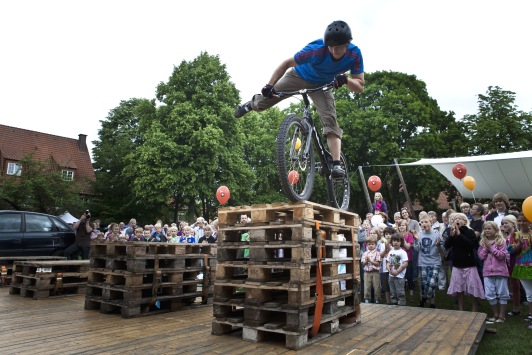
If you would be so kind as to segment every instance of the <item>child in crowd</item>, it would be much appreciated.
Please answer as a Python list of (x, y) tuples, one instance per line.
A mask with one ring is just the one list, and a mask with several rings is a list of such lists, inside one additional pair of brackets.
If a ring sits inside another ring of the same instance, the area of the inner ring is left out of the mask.
[(151, 227), (147, 228), (146, 227), (143, 231), (143, 235), (144, 241), (150, 241), (151, 237)]
[(414, 248), (419, 251), (418, 267), (420, 278), (420, 300), (419, 307), (423, 307), (428, 299), (431, 308), (436, 308), (435, 301), (435, 291), (438, 285), (438, 278), (441, 265), (441, 256), (443, 252), (439, 232), (432, 229), (432, 222), (427, 214), (420, 218), (421, 234), (414, 230)]
[[(511, 275), (516, 262), (517, 252), (516, 246), (517, 246), (520, 234), (517, 230), (517, 219), (513, 214), (508, 214), (502, 218), (500, 230), (503, 237), (505, 237), (509, 253), (509, 275)], [(510, 316), (520, 315), (521, 295), (520, 284), (519, 280), (510, 276), (510, 288), (513, 306), (513, 309), (507, 314)]]
[(144, 232), (143, 228), (139, 227), (138, 227), (134, 229), (134, 234), (131, 238), (130, 241), (145, 241), (144, 239), (143, 230)]
[(380, 228), (376, 227), (371, 230), (370, 235), (371, 236), (375, 233), (379, 239), (379, 241), (377, 245), (377, 249), (379, 252), (382, 259), (380, 272), (381, 290), (384, 294), (387, 305), (391, 303), (389, 281), (388, 283), (389, 273), (387, 263), (388, 254), (391, 249), (390, 238), (391, 240), (391, 236), (388, 232), (385, 236), (383, 236)]
[(379, 303), (380, 293), (381, 293), (380, 282), (380, 273), (379, 273), (381, 262), (381, 258), (380, 253), (376, 250), (377, 240), (375, 236), (370, 236), (366, 241), (366, 246), (367, 250), (362, 254), (361, 260), (364, 271), (364, 298), (366, 303), (369, 303), (371, 299), (371, 290), (373, 287), (375, 298), (375, 303)]
[(195, 238), (193, 234), (193, 231), (191, 227), (187, 225), (183, 229), (184, 235), (179, 239), (179, 243), (186, 243), (190, 244), (191, 243), (196, 243)]
[[(494, 221), (486, 221), (483, 226), (483, 230), (481, 236), (480, 246), (478, 250), (478, 257), (484, 262), (483, 267), (484, 286), (486, 298), (491, 306), (493, 311), (493, 317), (488, 319), (488, 322), (502, 323), (505, 321), (506, 307), (507, 303), (510, 298), (508, 284), (508, 279), (509, 275), (506, 260), (508, 256), (508, 252), (506, 249), (506, 242), (497, 225)], [(500, 307), (496, 304), (498, 299)]]
[(110, 242), (114, 242), (118, 241), (121, 236), (120, 232), (120, 228), (119, 224), (115, 223), (111, 223), (109, 227), (109, 232), (106, 239)]
[(408, 258), (408, 264), (405, 277), (407, 279), (409, 292), (411, 298), (413, 298), (415, 285), (413, 275), (414, 275), (413, 271), (414, 267), (413, 260), (413, 255), (414, 237), (407, 229), (407, 224), (406, 220), (401, 219), (397, 221), (398, 233), (402, 235), (404, 240), (404, 250), (406, 251)]
[(391, 236), (391, 242), (393, 247), (388, 254), (389, 288), (390, 286), (391, 302), (392, 305), (406, 306), (405, 289), (405, 284), (404, 279), (408, 263), (408, 257), (406, 251), (402, 249), (404, 245), (404, 240), (402, 234), (396, 233)]
[(453, 224), (451, 227), (450, 234), (444, 245), (446, 249), (452, 249), (451, 257), (452, 265), (452, 271), (450, 283), (447, 293), (452, 296), (457, 296), (459, 310), (464, 311), (464, 295), (470, 296), (472, 300), (472, 311), (477, 313), (478, 305), (478, 299), (484, 299), (484, 288), (478, 274), (478, 272), (473, 253), (478, 249), (478, 240), (473, 230), (468, 227), (469, 221), (466, 215), (462, 213), (456, 213), (453, 217)]
[(199, 239), (198, 243), (216, 243), (216, 240), (214, 236), (213, 235), (213, 230), (212, 226), (207, 224), (207, 225), (204, 226), (204, 236), (203, 236)]
[(154, 225), (155, 230), (152, 234), (149, 241), (152, 242), (167, 242), (167, 239), (162, 230), (162, 225), (159, 223), (158, 223)]
[(528, 304), (528, 315), (524, 317), (526, 321), (530, 322), (527, 329), (532, 330), (532, 237), (530, 227), (530, 223), (522, 212), (520, 212), (517, 219), (519, 228), (519, 237), (516, 241), (516, 245), (511, 247), (515, 249), (516, 257), (516, 262), (512, 273), (512, 277), (520, 281), (525, 291)]
[(168, 243), (179, 243), (180, 236), (179, 238), (177, 235), (178, 230), (177, 226), (172, 226), (168, 228), (168, 233), (167, 237)]

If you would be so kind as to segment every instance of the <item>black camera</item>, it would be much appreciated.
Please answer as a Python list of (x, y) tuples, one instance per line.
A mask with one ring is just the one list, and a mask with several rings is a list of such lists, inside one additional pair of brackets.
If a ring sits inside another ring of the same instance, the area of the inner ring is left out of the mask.
[(86, 210), (85, 213), (84, 213), (87, 218), (91, 218), (91, 215), (90, 210)]

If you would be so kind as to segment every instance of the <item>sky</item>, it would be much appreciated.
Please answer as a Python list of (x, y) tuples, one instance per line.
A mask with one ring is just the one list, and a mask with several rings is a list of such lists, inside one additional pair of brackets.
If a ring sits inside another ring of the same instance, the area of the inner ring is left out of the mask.
[(147, 0), (26, 0), (14, 1), (0, 0), (0, 124), (77, 139), (78, 134), (86, 134), (90, 149), (108, 112), (130, 98), (154, 98), (157, 84), (168, 81), (174, 67), (185, 61), (192, 61), (203, 52), (219, 57), (244, 101), (259, 91), (282, 60), (291, 57), (308, 43), (323, 36), (326, 26), (334, 20), (345, 20), (352, 29), (354, 43), (361, 49), (366, 73), (384, 70), (412, 74), (426, 83), (428, 93), (444, 111), (454, 111), (457, 118), (478, 112), (478, 94), (485, 94), (489, 86), (496, 86), (515, 93), (517, 109), (532, 113), (532, 79), (529, 16), (532, 4), (522, 0), (432, 0), (383, 0), (289, 1), (271, 0), (265, 1), (207, 0), (185, 1)]

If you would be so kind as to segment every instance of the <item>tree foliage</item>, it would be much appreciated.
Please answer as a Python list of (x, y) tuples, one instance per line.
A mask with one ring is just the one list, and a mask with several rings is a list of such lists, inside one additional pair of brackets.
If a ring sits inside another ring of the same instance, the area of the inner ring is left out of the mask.
[(5, 209), (24, 210), (57, 215), (67, 211), (74, 213), (79, 213), (82, 209), (82, 200), (79, 194), (80, 189), (77, 185), (70, 181), (66, 181), (62, 179), (60, 167), (51, 159), (47, 161), (43, 161), (35, 160), (31, 154), (25, 156), (18, 162), (22, 167), (22, 172), (20, 176), (12, 175), (4, 175), (0, 176), (0, 209)]
[(477, 114), (464, 117), (464, 121), (467, 126), (467, 135), (470, 142), (469, 149), (471, 155), (480, 155), (519, 151), (532, 149), (532, 142), (531, 138), (532, 130), (532, 115), (518, 110), (515, 104), (515, 93), (513, 92), (504, 90), (497, 86), (490, 86), (485, 95), (478, 95), (478, 99), (479, 109)]

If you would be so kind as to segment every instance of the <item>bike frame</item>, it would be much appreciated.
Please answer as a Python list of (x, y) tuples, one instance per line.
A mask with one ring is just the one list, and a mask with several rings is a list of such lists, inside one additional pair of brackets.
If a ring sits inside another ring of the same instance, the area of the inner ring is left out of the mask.
[[(306, 147), (305, 148), (305, 154), (308, 154), (310, 149), (312, 149), (311, 142), (312, 140), (316, 147), (319, 158), (322, 165), (322, 169), (321, 174), (327, 177), (330, 175), (331, 170), (330, 163), (332, 163), (332, 157), (329, 151), (327, 151), (319, 136), (312, 117), (310, 113), (310, 103), (307, 92), (301, 92), (305, 106), (304, 109), (303, 120), (311, 127), (307, 135)], [(307, 139), (310, 137), (312, 139)]]

